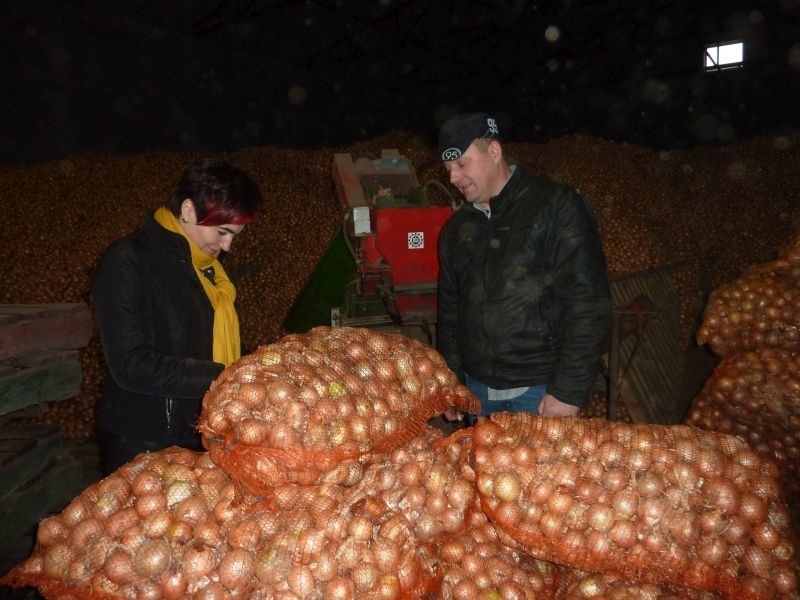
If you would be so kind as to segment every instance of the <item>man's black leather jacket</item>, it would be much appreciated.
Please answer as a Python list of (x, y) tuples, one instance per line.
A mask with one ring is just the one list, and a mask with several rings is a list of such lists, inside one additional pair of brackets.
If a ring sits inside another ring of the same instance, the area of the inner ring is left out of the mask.
[(444, 225), (439, 242), (440, 271), (438, 293), (437, 346), (452, 370), (463, 380), (465, 373), (497, 390), (546, 383), (548, 392), (564, 403), (583, 406), (598, 375), (610, 328), (611, 298), (604, 254), (594, 215), (584, 198), (568, 186), (532, 174), (523, 166), (512, 163), (513, 173), (501, 193), (490, 201), (491, 217), (466, 202)]

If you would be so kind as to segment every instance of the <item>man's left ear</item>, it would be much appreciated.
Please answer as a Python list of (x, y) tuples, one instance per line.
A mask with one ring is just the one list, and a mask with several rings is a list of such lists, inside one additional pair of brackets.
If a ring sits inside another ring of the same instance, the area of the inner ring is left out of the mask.
[(491, 140), (489, 147), (489, 153), (495, 162), (499, 162), (502, 157), (502, 148), (500, 144), (495, 140)]

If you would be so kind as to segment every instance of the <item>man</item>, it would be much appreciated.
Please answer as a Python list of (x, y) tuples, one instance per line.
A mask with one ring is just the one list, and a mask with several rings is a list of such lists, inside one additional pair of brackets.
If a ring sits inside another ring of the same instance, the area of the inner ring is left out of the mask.
[[(440, 269), (438, 295), (437, 346), (451, 368), (481, 400), (483, 416), (499, 410), (525, 411), (546, 416), (574, 416), (588, 400), (589, 392), (598, 375), (610, 325), (611, 301), (605, 259), (596, 221), (587, 202), (571, 187), (535, 175), (523, 166), (505, 158), (496, 121), (486, 113), (461, 115), (444, 123), (439, 134), (438, 158), (442, 160), (451, 181), (466, 201), (444, 225), (439, 242)], [(453, 409), (446, 414), (451, 420), (463, 417)]]

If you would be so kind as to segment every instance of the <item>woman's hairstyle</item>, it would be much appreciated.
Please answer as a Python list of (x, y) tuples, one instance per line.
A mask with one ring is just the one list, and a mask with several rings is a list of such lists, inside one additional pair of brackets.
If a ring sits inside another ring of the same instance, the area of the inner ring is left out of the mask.
[(228, 224), (247, 224), (254, 220), (263, 203), (263, 197), (257, 184), (247, 172), (222, 159), (206, 159), (192, 163), (182, 174), (172, 197), (168, 199), (166, 205), (176, 217), (180, 217), (181, 205), (186, 198), (193, 200), (198, 225), (213, 226)]

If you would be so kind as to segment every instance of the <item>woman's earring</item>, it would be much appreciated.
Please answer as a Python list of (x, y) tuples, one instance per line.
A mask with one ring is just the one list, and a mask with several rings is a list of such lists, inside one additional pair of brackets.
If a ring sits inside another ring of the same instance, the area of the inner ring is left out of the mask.
[(188, 219), (184, 217), (181, 217), (181, 221), (184, 223), (188, 223)]

